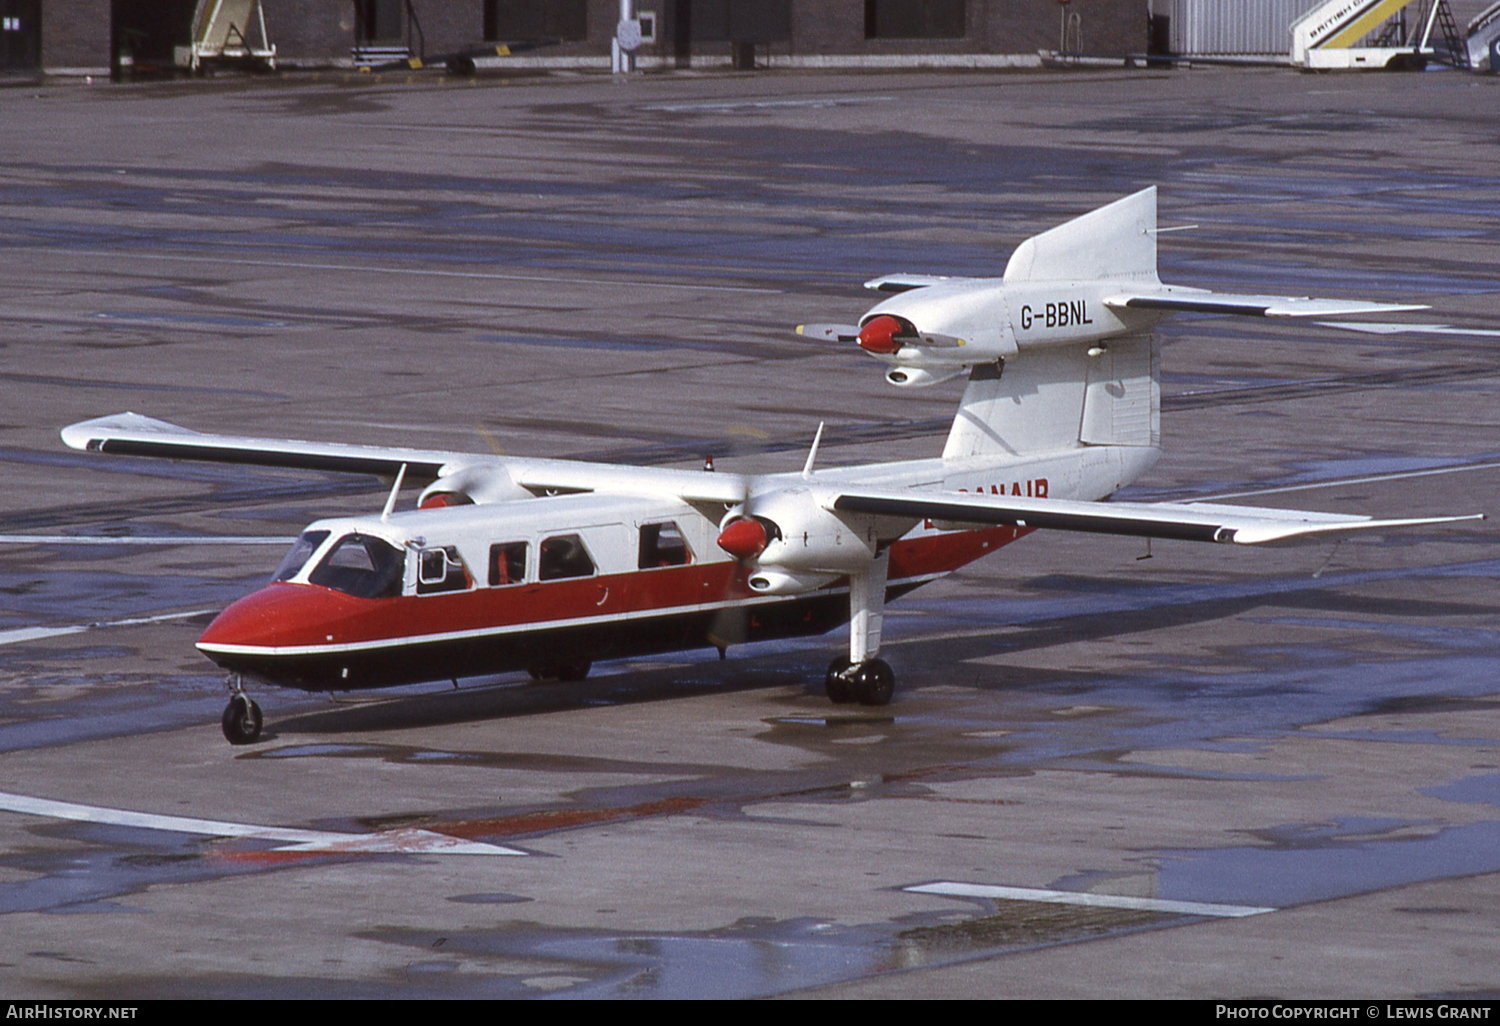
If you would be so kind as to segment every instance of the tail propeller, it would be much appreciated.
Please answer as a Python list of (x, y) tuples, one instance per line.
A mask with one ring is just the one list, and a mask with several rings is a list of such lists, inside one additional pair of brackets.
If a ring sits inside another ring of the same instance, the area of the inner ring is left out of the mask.
[(870, 318), (859, 326), (831, 324), (807, 324), (796, 326), (798, 335), (823, 340), (855, 343), (868, 352), (880, 356), (893, 355), (906, 345), (936, 348), (958, 348), (967, 345), (964, 339), (939, 333), (919, 331), (910, 321), (887, 314), (881, 314)]

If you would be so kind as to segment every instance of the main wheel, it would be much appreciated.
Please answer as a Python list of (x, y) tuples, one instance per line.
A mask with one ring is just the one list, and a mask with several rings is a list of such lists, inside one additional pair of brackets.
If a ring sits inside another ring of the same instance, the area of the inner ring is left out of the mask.
[(539, 664), (528, 668), (528, 674), (535, 681), (544, 681), (571, 682), (585, 679), (591, 670), (591, 662), (579, 661)]
[(894, 692), (894, 675), (888, 664), (880, 659), (871, 659), (854, 667), (849, 675), (850, 686), (855, 699), (862, 705), (873, 706), (883, 706), (890, 702)]
[(856, 700), (847, 674), (853, 662), (846, 656), (840, 656), (830, 662), (825, 677), (825, 691), (829, 699), (836, 704), (847, 704)]
[(223, 713), (221, 724), (224, 736), (232, 745), (243, 745), (254, 743), (261, 735), (263, 723), (262, 711), (256, 702), (243, 694), (237, 694), (231, 698)]

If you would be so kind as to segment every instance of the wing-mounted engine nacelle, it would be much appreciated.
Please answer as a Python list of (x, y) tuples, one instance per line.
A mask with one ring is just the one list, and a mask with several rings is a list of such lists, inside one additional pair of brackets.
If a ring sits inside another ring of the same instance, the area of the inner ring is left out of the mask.
[(515, 483), (503, 467), (489, 464), (470, 464), (455, 466), (445, 466), (439, 472), (439, 478), (420, 493), (418, 507), (424, 509), (445, 506), (484, 504), (535, 498), (531, 492)]
[(847, 521), (823, 507), (811, 489), (793, 488), (752, 497), (749, 503), (730, 512), (721, 523), (718, 545), (742, 561), (753, 562), (769, 583), (765, 593), (783, 594), (770, 587), (794, 587), (799, 579), (806, 589), (826, 583), (804, 575), (841, 574), (864, 567), (875, 555), (877, 540), (873, 522)]
[(963, 366), (933, 370), (922, 367), (912, 367), (903, 366), (892, 368), (886, 372), (885, 379), (888, 383), (898, 387), (911, 388), (931, 386), (951, 379), (963, 373), (965, 369)]
[(758, 570), (750, 575), (747, 579), (748, 586), (753, 593), (767, 595), (791, 595), (802, 594), (824, 586), (836, 580), (838, 575), (825, 573), (791, 572), (776, 570)]

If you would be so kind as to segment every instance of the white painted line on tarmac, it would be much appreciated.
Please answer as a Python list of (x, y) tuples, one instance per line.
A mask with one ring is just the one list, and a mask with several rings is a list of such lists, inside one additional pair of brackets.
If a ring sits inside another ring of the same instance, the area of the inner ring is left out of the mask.
[(1161, 912), (1186, 915), (1234, 918), (1251, 916), (1278, 911), (1274, 908), (1132, 897), (944, 881), (902, 888), (907, 892), (959, 897), (970, 897), (1039, 902), (1092, 907)]
[(109, 546), (165, 546), (198, 545), (288, 545), (295, 539), (291, 536), (215, 536), (211, 535), (181, 536), (103, 536), (9, 534), (0, 536), (0, 544), (54, 544)]
[(445, 834), (410, 828), (367, 834), (354, 834), (271, 827), (148, 813), (58, 801), (0, 792), (0, 810), (66, 820), (216, 837), (247, 838), (286, 842), (273, 850), (286, 852), (337, 853), (505, 855), (524, 856), (526, 852), (501, 846), (468, 841)]
[(18, 628), (0, 631), (0, 646), (83, 632), (97, 628), (140, 625), (189, 618), (219, 612), (214, 608), (210, 608), (144, 617), (129, 618), (111, 621), (53, 627)]
[(1500, 337), (1500, 330), (1476, 329), (1437, 324), (1406, 324), (1391, 322), (1316, 322), (1321, 326), (1370, 334), (1380, 334), (1384, 335), (1412, 333), (1477, 337)]
[[(784, 290), (775, 288), (719, 285), (686, 280), (679, 282), (659, 282), (623, 279), (512, 274), (495, 272), (459, 271), (424, 268), (402, 268), (343, 263), (307, 262), (132, 252), (129, 259), (152, 260), (198, 264), (229, 265), (300, 270), (322, 270), (442, 278), (487, 280), (566, 285), (576, 285), (737, 293), (766, 294), (781, 294)], [(120, 254), (105, 251), (69, 250), (68, 254), (116, 259)]]
[(1210, 496), (1175, 500), (1181, 502), (1210, 502), (1225, 499), (1311, 490), (1341, 486), (1362, 484), (1494, 469), (1500, 468), (1500, 461), (1488, 461), (1478, 463), (1450, 465), (1440, 467), (1347, 478), (1330, 479), (1293, 485), (1215, 494)]

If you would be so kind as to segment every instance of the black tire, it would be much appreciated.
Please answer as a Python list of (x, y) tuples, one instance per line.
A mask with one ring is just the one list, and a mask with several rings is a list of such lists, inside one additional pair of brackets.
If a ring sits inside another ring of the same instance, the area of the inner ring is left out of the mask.
[(851, 685), (856, 699), (860, 704), (868, 706), (883, 706), (889, 704), (894, 694), (894, 675), (888, 664), (879, 659), (873, 659), (856, 666), (851, 675)]
[(233, 745), (245, 745), (254, 743), (261, 735), (263, 724), (262, 711), (256, 702), (244, 695), (237, 695), (231, 698), (223, 713), (221, 724), (224, 737)]
[(570, 682), (586, 679), (591, 669), (591, 663), (587, 661), (539, 664), (529, 667), (527, 671), (532, 680), (540, 682)]
[(825, 676), (825, 691), (829, 700), (835, 704), (848, 704), (854, 702), (856, 697), (848, 673), (853, 662), (846, 656), (840, 656), (831, 661)]

